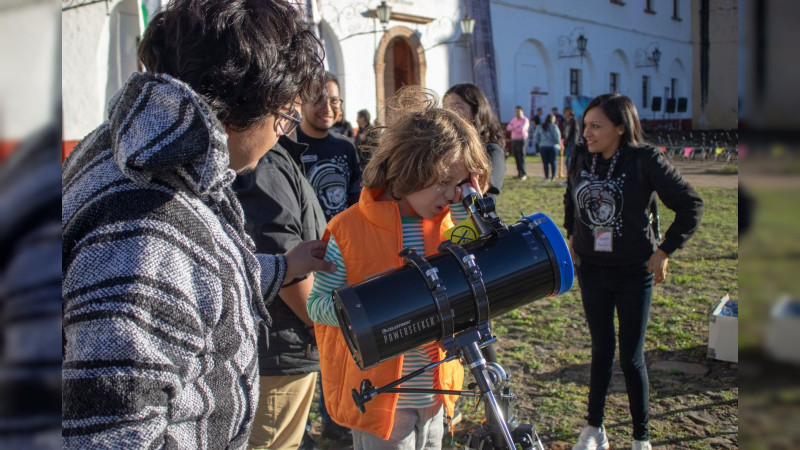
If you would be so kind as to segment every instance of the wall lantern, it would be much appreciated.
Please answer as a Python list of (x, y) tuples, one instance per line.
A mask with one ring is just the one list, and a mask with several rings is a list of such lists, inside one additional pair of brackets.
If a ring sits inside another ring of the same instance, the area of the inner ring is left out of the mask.
[(475, 19), (470, 17), (471, 16), (467, 15), (462, 19), (460, 20), (460, 24), (461, 30), (464, 35), (469, 36), (473, 34), (475, 25)]
[(582, 59), (585, 55), (588, 42), (584, 29), (579, 27), (572, 31), (569, 36), (563, 35), (559, 37), (559, 50), (558, 57), (561, 58), (579, 57)]
[(661, 52), (659, 48), (657, 46), (653, 51), (651, 57), (652, 60), (656, 67), (657, 67), (660, 61), (661, 56)]
[(658, 67), (662, 54), (658, 43), (652, 42), (644, 49), (637, 49), (635, 53), (636, 65), (638, 67)]
[(391, 6), (387, 5), (385, 0), (382, 0), (380, 5), (376, 9), (376, 13), (379, 21), (385, 30), (388, 23), (389, 23), (391, 16)]
[(587, 46), (588, 40), (585, 36), (584, 34), (580, 34), (576, 41), (578, 51), (580, 52), (581, 57), (583, 57), (585, 53)]

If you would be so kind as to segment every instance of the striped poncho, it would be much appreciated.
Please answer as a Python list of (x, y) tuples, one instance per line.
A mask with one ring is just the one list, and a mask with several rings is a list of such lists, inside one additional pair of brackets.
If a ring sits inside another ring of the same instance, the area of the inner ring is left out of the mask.
[(264, 302), (272, 299), (282, 285), (286, 266), (283, 256), (254, 255), (252, 242), (244, 232), (242, 210), (230, 186), (235, 174), (228, 167), (229, 158), (224, 130), (206, 103), (186, 85), (166, 75), (134, 74), (110, 104), (109, 119), (80, 143), (63, 166), (62, 230), (63, 234), (63, 437), (66, 448), (243, 448), (246, 444), (258, 398), (256, 345), (259, 323), (268, 318)]

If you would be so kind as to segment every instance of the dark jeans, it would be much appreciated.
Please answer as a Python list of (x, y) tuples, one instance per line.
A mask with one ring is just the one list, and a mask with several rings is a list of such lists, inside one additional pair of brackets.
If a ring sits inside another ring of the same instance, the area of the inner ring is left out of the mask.
[(570, 145), (566, 145), (564, 148), (565, 165), (565, 169), (568, 173), (569, 171), (569, 167), (574, 146)]
[(556, 168), (555, 164), (556, 156), (556, 152), (555, 147), (551, 146), (540, 146), (539, 149), (541, 156), (544, 168), (544, 174), (545, 178), (555, 178), (556, 174)]
[(524, 147), (525, 140), (517, 139), (511, 141), (511, 147), (512, 153), (515, 159), (518, 177), (526, 176), (525, 159), (525, 145)]
[(583, 304), (592, 339), (592, 357), (588, 413), (588, 425), (599, 427), (603, 424), (605, 402), (611, 380), (616, 340), (614, 325), (614, 311), (616, 310), (619, 326), (620, 365), (623, 371), (633, 424), (633, 438), (639, 440), (649, 440), (649, 393), (648, 378), (643, 350), (653, 288), (653, 275), (647, 272), (647, 261), (642, 263), (624, 266), (598, 266), (583, 262), (577, 269)]

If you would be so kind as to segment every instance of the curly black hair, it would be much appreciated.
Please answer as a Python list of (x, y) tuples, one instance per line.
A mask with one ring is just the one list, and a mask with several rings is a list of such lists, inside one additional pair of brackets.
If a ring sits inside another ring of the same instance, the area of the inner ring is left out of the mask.
[(172, 0), (148, 25), (139, 48), (139, 57), (146, 69), (153, 72), (168, 74), (185, 82), (208, 102), (221, 122), (234, 130), (243, 131), (295, 99), (298, 95), (305, 100), (317, 96), (322, 87), (324, 50), (304, 19), (299, 9), (285, 0)]

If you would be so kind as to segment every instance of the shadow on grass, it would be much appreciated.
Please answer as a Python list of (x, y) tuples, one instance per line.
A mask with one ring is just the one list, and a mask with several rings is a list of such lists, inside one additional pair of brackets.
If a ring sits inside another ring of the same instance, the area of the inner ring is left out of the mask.
[[(651, 409), (650, 424), (660, 431), (653, 436), (653, 444), (669, 448), (704, 447), (733, 448), (739, 443), (735, 438), (738, 428), (738, 365), (706, 358), (706, 345), (698, 345), (674, 350), (651, 350), (644, 352), (649, 376)], [(631, 428), (624, 379), (617, 357), (615, 362), (606, 411), (606, 426), (617, 441), (630, 434)], [(573, 384), (588, 387), (590, 377), (591, 363), (588, 361), (558, 366), (549, 371), (527, 375), (535, 378), (527, 384), (536, 385), (544, 391), (551, 385)], [(540, 430), (543, 441), (550, 443), (576, 438), (575, 429), (578, 425), (573, 423), (570, 427), (574, 433), (567, 438), (563, 433), (548, 429)], [(653, 365), (660, 362), (675, 362), (674, 366), (667, 365), (655, 370)], [(702, 423), (702, 416), (709, 414), (713, 424)], [(579, 409), (585, 408), (587, 399), (581, 399)], [(691, 418), (696, 414), (700, 414), (700, 419)]]
[[(690, 410), (719, 405), (737, 406), (737, 399), (730, 399), (731, 394), (738, 397), (738, 364), (714, 360), (704, 356), (707, 350), (706, 346), (696, 346), (672, 351), (653, 350), (645, 352), (651, 396), (651, 402), (665, 401), (691, 404)], [(542, 389), (551, 384), (561, 385), (570, 384), (588, 387), (590, 381), (591, 363), (588, 361), (579, 363), (559, 366), (550, 371), (525, 375), (534, 379), (533, 384), (539, 385)], [(625, 394), (624, 377), (617, 357), (615, 361), (609, 394)], [(653, 365), (659, 362), (675, 363), (673, 367), (668, 366), (655, 369)], [(671, 409), (670, 415), (676, 411)]]
[(718, 433), (713, 435), (705, 436), (683, 437), (666, 440), (656, 441), (651, 441), (651, 443), (654, 447), (661, 446), (670, 446), (666, 448), (681, 448), (686, 447), (687, 443), (691, 442), (702, 441), (721, 437), (732, 436), (737, 436), (739, 431), (732, 431), (730, 432)]
[[(669, 422), (681, 427), (679, 418), (684, 414), (694, 412), (702, 413), (722, 407), (738, 407), (738, 400), (734, 399), (693, 405), (692, 407), (673, 409), (664, 413), (650, 415), (650, 423), (661, 422)], [(736, 431), (728, 430), (716, 432), (709, 430), (708, 426), (697, 424), (705, 430), (703, 435), (697, 435), (691, 436), (683, 435), (664, 440), (651, 440), (652, 446), (669, 446), (666, 448), (685, 448), (689, 442), (705, 441), (717, 438), (721, 438), (738, 435), (738, 426)], [(607, 423), (604, 424), (607, 430), (612, 434), (617, 430), (624, 430), (629, 433), (630, 427), (630, 420)]]

